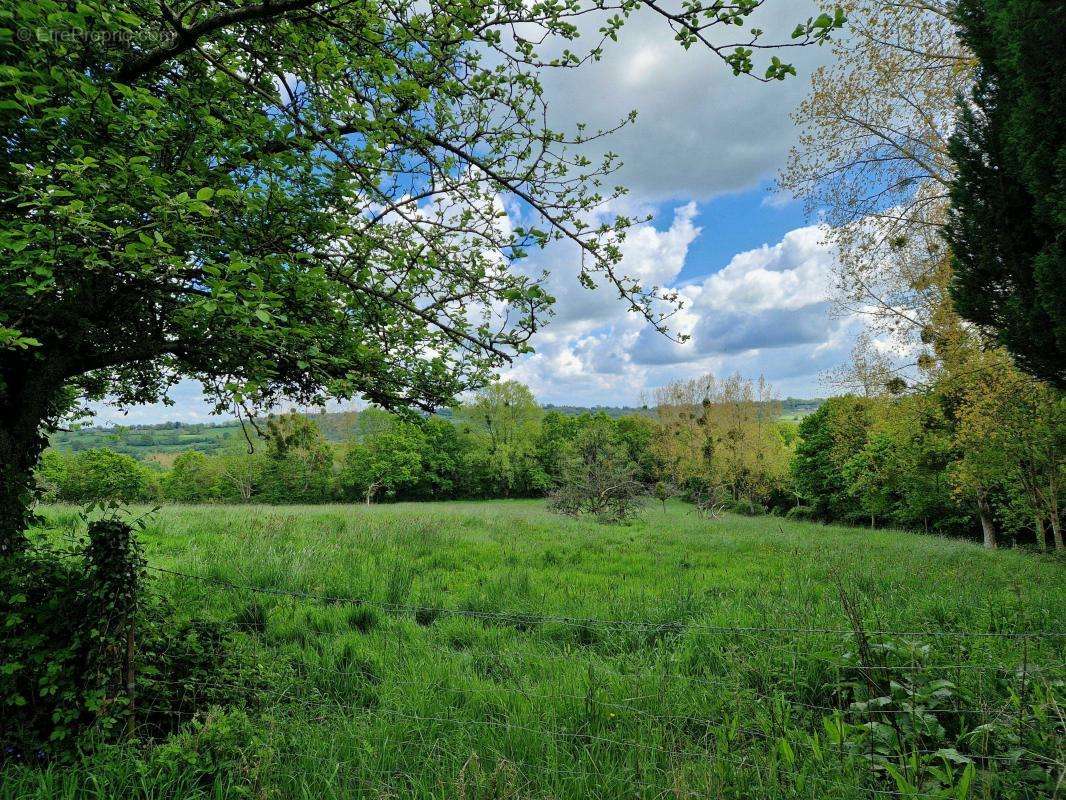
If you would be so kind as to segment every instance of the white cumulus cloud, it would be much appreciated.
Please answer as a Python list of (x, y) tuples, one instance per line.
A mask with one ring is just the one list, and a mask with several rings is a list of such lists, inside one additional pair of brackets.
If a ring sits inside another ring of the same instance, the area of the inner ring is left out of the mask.
[[(686, 50), (675, 41), (673, 32), (661, 17), (647, 10), (638, 11), (620, 33), (618, 43), (608, 43), (602, 59), (575, 70), (548, 70), (543, 76), (553, 126), (564, 128), (580, 120), (595, 128), (611, 128), (631, 110), (638, 110), (638, 120), (611, 138), (604, 145), (621, 156), (625, 166), (618, 177), (636, 196), (649, 201), (706, 199), (719, 194), (751, 188), (779, 169), (798, 134), (788, 115), (808, 92), (810, 72), (830, 58), (829, 48), (813, 46), (773, 52), (796, 66), (798, 75), (781, 82), (759, 83), (749, 77), (733, 75), (730, 68), (700, 44)], [(789, 42), (794, 25), (817, 13), (817, 4), (808, 0), (775, 0), (757, 11), (744, 28), (725, 26), (710, 29), (709, 35), (719, 43), (741, 40), (749, 27), (765, 29), (765, 42)], [(581, 41), (588, 45), (596, 38), (595, 29), (602, 21), (590, 19)]]
[[(692, 203), (675, 209), (670, 228), (662, 231), (644, 225), (626, 240), (622, 267), (627, 273), (652, 276), (663, 285), (674, 286), (685, 300), (685, 308), (670, 321), (675, 332), (690, 336), (683, 344), (662, 335), (635, 314), (626, 315), (617, 296), (606, 291), (588, 292), (567, 286), (568, 274), (552, 272), (559, 301), (558, 320), (550, 324), (538, 341), (538, 353), (517, 363), (506, 376), (527, 382), (546, 401), (560, 403), (633, 404), (659, 384), (711, 371), (722, 375), (736, 371), (751, 376), (763, 374), (785, 394), (818, 394), (821, 373), (845, 361), (862, 322), (854, 318), (839, 318), (830, 313), (829, 292), (836, 256), (824, 242), (824, 231), (815, 225), (790, 231), (780, 241), (737, 254), (724, 268), (698, 281), (675, 285), (691, 246), (699, 232)], [(563, 252), (550, 254), (553, 265), (563, 261)]]

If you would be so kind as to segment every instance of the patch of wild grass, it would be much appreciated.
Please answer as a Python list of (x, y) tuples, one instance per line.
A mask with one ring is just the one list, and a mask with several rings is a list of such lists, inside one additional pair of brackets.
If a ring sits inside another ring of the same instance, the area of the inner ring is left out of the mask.
[[(0, 797), (185, 797), (379, 798), (600, 798), (722, 797), (869, 798), (871, 791), (902, 791), (892, 776), (832, 737), (825, 722), (851, 701), (856, 658), (854, 637), (829, 632), (849, 629), (839, 586), (855, 599), (867, 629), (1001, 632), (1058, 629), (1066, 613), (1066, 572), (1060, 562), (1013, 551), (986, 552), (976, 545), (892, 531), (873, 531), (766, 518), (699, 519), (679, 503), (618, 528), (552, 515), (536, 500), (382, 506), (242, 507), (167, 507), (158, 512), (145, 535), (151, 565), (203, 577), (216, 584), (160, 574), (155, 584), (187, 614), (232, 623), (272, 676), (252, 740), (235, 747), (237, 768), (189, 776), (132, 753), (97, 753), (78, 766), (5, 767)], [(951, 682), (958, 694), (1036, 726), (1016, 700), (1038, 691), (1018, 682), (1019, 665), (1043, 685), (1063, 677), (1061, 639), (923, 637), (922, 675)], [(987, 760), (972, 797), (1037, 797), (1040, 791), (998, 780), (999, 762)], [(77, 524), (68, 509), (47, 508), (45, 536)], [(918, 667), (901, 648), (892, 661), (899, 677)], [(261, 595), (215, 585), (228, 582), (274, 592)], [(962, 766), (949, 764), (951, 786), (962, 780)], [(326, 594), (333, 602), (317, 602), (300, 594)]]

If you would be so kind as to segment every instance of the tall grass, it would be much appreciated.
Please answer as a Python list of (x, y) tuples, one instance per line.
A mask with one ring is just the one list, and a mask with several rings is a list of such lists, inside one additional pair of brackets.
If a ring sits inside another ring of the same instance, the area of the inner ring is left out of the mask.
[[(905, 632), (888, 639), (922, 648), (922, 674), (950, 681), (968, 701), (1010, 710), (1020, 665), (1047, 686), (1064, 677), (1062, 638), (998, 636), (1006, 632), (1059, 630), (1066, 613), (1066, 570), (1055, 560), (899, 532), (862, 530), (764, 518), (699, 519), (679, 503), (653, 509), (629, 526), (604, 526), (549, 514), (539, 501), (385, 505), (381, 506), (239, 507), (167, 507), (155, 516), (144, 534), (151, 565), (197, 577), (158, 573), (154, 584), (187, 614), (229, 623), (268, 679), (239, 770), (203, 769), (198, 780), (169, 763), (120, 750), (93, 755), (77, 768), (8, 768), (0, 798), (61, 797), (289, 797), (550, 798), (767, 797), (850, 798), (907, 795), (903, 784), (831, 737), (842, 681), (854, 671), (855, 645), (839, 592), (855, 600), (868, 630)], [(1009, 796), (994, 774), (1019, 767), (987, 760), (971, 796)], [(75, 525), (68, 509), (49, 508), (41, 535), (61, 535)]]

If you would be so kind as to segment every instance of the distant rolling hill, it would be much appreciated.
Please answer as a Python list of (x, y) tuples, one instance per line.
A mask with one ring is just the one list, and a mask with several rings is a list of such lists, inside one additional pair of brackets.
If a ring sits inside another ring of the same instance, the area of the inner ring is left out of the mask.
[[(89, 449), (106, 448), (131, 455), (141, 460), (152, 460), (168, 463), (175, 454), (190, 450), (212, 453), (246, 446), (244, 431), (236, 420), (210, 423), (169, 422), (147, 425), (92, 427), (56, 432), (51, 438), (51, 446), (58, 450), (73, 452)], [(358, 411), (315, 413), (311, 415), (327, 440), (338, 443), (345, 441), (353, 435)], [(569, 415), (604, 413), (611, 417), (654, 414), (653, 410), (645, 407), (579, 406), (546, 404), (543, 409)], [(823, 400), (788, 398), (781, 402), (783, 419), (798, 420), (817, 409)], [(454, 417), (450, 409), (444, 409), (439, 415), (446, 418)]]

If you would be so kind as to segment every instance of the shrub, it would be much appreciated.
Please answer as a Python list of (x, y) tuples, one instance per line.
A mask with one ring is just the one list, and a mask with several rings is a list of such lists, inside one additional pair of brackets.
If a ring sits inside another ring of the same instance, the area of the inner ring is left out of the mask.
[(163, 783), (193, 780), (207, 790), (221, 783), (245, 787), (257, 785), (269, 759), (269, 754), (260, 729), (243, 709), (229, 710), (215, 707), (198, 716), (182, 731), (151, 751), (147, 762), (148, 770), (162, 777)]
[(56, 556), (31, 551), (0, 561), (0, 621), (4, 628), (4, 645), (0, 670), (0, 714), (5, 722), (0, 729), (1, 760), (44, 757), (53, 747), (62, 746), (81, 729), (92, 689), (84, 675), (84, 629), (77, 621), (85, 616), (86, 578), (79, 565)]
[(79, 503), (110, 502), (129, 503), (151, 500), (155, 496), (153, 475), (133, 457), (106, 449), (84, 450), (66, 460), (65, 469), (57, 470), (52, 473), (58, 483), (58, 499)]
[(798, 505), (788, 509), (785, 516), (789, 519), (812, 521), (816, 519), (816, 515), (814, 511), (811, 507), (804, 505)]
[(687, 498), (693, 505), (698, 516), (705, 518), (718, 519), (722, 513), (733, 505), (733, 501), (729, 499), (724, 487), (711, 485), (704, 481), (696, 483), (691, 480)]
[(549, 499), (554, 509), (572, 516), (591, 514), (602, 522), (620, 522), (628, 520), (638, 512), (645, 487), (636, 479), (636, 468), (629, 459), (626, 449), (613, 435), (613, 428), (608, 419), (595, 418), (579, 432), (568, 448), (563, 460), (562, 473), (558, 486)]
[(846, 708), (823, 721), (828, 744), (867, 762), (872, 772), (902, 796), (969, 796), (963, 786), (974, 786), (974, 796), (1017, 797), (1054, 797), (1060, 778), (1055, 762), (1061, 736), (1056, 709), (1061, 701), (1053, 682), (1038, 673), (1010, 676), (1005, 683), (995, 680), (983, 690), (1002, 691), (1003, 706), (1009, 713), (998, 711), (951, 675), (936, 667), (937, 657), (928, 644), (901, 640), (861, 641), (837, 681), (827, 687)]
[(0, 761), (50, 758), (72, 752), (77, 745), (113, 740), (134, 730), (151, 735), (172, 731), (208, 704), (248, 701), (245, 694), (229, 687), (254, 684), (240, 673), (232, 643), (222, 628), (207, 622), (177, 622), (168, 606), (149, 597), (144, 589), (143, 562), (130, 526), (114, 518), (92, 522), (87, 545), (61, 551), (41, 546), (0, 561), (0, 622), (5, 630), (0, 668)]
[(157, 602), (148, 606), (140, 618), (136, 663), (136, 726), (140, 735), (158, 737), (174, 731), (207, 708), (218, 707), (252, 708), (263, 683), (255, 667), (241, 654), (228, 630), (221, 623), (205, 620), (177, 620), (175, 611), (166, 602)]
[(723, 510), (733, 513), (746, 516), (759, 516), (768, 514), (770, 509), (765, 505), (749, 499), (742, 498), (738, 500), (730, 500), (724, 503)]

